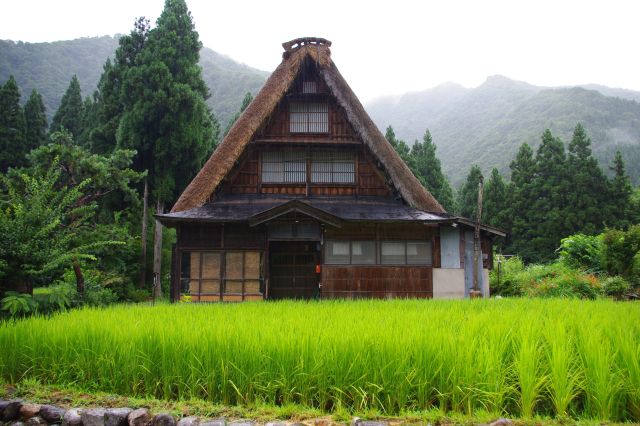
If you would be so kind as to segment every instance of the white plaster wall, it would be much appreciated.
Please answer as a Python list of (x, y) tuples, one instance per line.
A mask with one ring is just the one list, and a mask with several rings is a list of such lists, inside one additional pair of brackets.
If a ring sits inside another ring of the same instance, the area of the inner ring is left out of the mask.
[(460, 299), (464, 298), (465, 292), (465, 288), (464, 269), (458, 268), (433, 268), (433, 299)]
[[(464, 269), (460, 268), (433, 268), (433, 299), (461, 299), (465, 297), (465, 284)], [(490, 297), (489, 278), (489, 270), (483, 268), (482, 272), (483, 276), (482, 281), (482, 293), (484, 298)]]

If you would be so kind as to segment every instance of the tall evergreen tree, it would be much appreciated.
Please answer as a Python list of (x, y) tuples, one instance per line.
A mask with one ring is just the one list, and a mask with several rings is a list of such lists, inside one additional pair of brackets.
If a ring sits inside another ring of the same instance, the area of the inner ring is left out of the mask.
[(413, 173), (416, 177), (418, 175), (413, 157), (411, 155), (411, 151), (409, 147), (404, 140), (397, 139), (394, 131), (391, 125), (389, 125), (386, 130), (385, 137), (387, 141), (391, 144), (394, 149), (399, 155), (400, 157)]
[(46, 112), (42, 97), (38, 92), (34, 89), (24, 107), (25, 127), (25, 143), (28, 150), (31, 150), (43, 145), (47, 142), (47, 127)]
[(622, 228), (629, 225), (629, 219), (638, 213), (629, 211), (631, 204), (631, 198), (633, 191), (629, 177), (626, 173), (625, 164), (620, 151), (617, 151), (615, 157), (613, 165), (611, 169), (615, 174), (610, 184), (608, 208), (611, 225), (615, 227)]
[(477, 165), (473, 165), (470, 170), (465, 182), (458, 192), (457, 205), (457, 213), (462, 216), (475, 220), (477, 208), (478, 190), (479, 182), (483, 176), (480, 167)]
[(597, 160), (593, 157), (591, 149), (591, 141), (582, 125), (578, 123), (575, 127), (572, 139), (568, 146), (567, 169), (567, 208), (565, 212), (567, 224), (569, 234), (580, 232), (590, 234), (594, 234), (602, 230), (605, 210), (605, 205), (607, 193), (607, 180), (599, 166)]
[(549, 261), (556, 257), (555, 251), (558, 247), (562, 238), (567, 236), (571, 233), (570, 228), (567, 224), (567, 194), (570, 190), (568, 182), (568, 174), (564, 143), (558, 138), (553, 136), (548, 128), (543, 134), (541, 143), (536, 154), (535, 174), (531, 201), (534, 213), (530, 218), (530, 223), (533, 233), (533, 237), (530, 242), (534, 261)]
[(126, 94), (122, 90), (125, 76), (130, 68), (136, 66), (139, 56), (147, 41), (150, 28), (148, 20), (143, 17), (137, 19), (130, 34), (120, 37), (113, 63), (109, 57), (104, 66), (97, 90), (94, 95), (95, 109), (95, 125), (90, 134), (92, 152), (105, 154), (114, 150), (117, 144), (116, 135), (125, 107)]
[(83, 102), (80, 85), (77, 77), (75, 74), (71, 80), (66, 92), (64, 94), (59, 107), (52, 120), (51, 131), (58, 131), (63, 128), (69, 131), (77, 141), (82, 129), (82, 122), (84, 115)]
[(485, 186), (484, 190), (482, 215), (484, 223), (500, 228), (504, 227), (504, 217), (507, 206), (506, 193), (506, 185), (501, 175), (497, 169), (493, 168), (490, 177)]
[(5, 173), (9, 167), (20, 167), (25, 165), (28, 150), (25, 141), (25, 128), (23, 108), (20, 105), (20, 93), (15, 77), (11, 76), (8, 80), (0, 89), (0, 172)]
[[(172, 201), (187, 184), (215, 147), (216, 137), (213, 116), (205, 102), (209, 94), (202, 77), (198, 63), (201, 44), (189, 11), (184, 0), (166, 0), (164, 10), (158, 19), (156, 28), (149, 31), (147, 40), (135, 59), (135, 66), (126, 70), (121, 92), (124, 96), (124, 111), (118, 127), (117, 138), (120, 146), (137, 150), (136, 165), (139, 170), (148, 170), (148, 179), (152, 194), (156, 201), (156, 213), (163, 213), (165, 203)], [(162, 225), (155, 221), (154, 276), (160, 277), (160, 252), (162, 245)]]
[(421, 182), (441, 204), (447, 211), (454, 211), (453, 195), (451, 187), (447, 179), (442, 171), (440, 160), (436, 157), (436, 146), (433, 142), (432, 137), (428, 128), (423, 137), (423, 142), (416, 141), (411, 149), (411, 156), (415, 165), (417, 176)]
[(529, 243), (533, 236), (531, 225), (535, 212), (532, 207), (533, 195), (533, 181), (535, 174), (535, 163), (533, 151), (529, 145), (525, 143), (519, 148), (515, 160), (510, 163), (511, 181), (508, 186), (507, 193), (507, 207), (504, 211), (503, 224), (507, 231), (507, 237), (505, 243), (508, 252), (519, 255), (528, 261), (532, 256), (532, 251)]

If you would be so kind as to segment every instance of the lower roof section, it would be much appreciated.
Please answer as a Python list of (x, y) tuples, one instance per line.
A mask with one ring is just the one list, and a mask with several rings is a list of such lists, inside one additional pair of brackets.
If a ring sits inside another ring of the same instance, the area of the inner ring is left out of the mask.
[[(408, 206), (400, 201), (381, 197), (351, 197), (331, 198), (317, 197), (297, 198), (282, 196), (265, 198), (257, 196), (228, 196), (189, 210), (155, 216), (164, 224), (172, 226), (180, 222), (247, 222), (253, 226), (270, 221), (289, 213), (298, 212), (333, 226), (341, 226), (341, 222), (408, 222), (461, 224), (467, 226), (473, 226), (473, 221), (445, 213), (427, 212)], [(494, 228), (482, 225), (484, 231), (497, 235), (504, 236), (504, 232)]]

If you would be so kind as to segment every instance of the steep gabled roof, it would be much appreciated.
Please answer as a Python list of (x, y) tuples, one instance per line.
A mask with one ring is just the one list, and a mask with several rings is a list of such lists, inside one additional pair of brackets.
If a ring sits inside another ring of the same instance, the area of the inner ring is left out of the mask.
[(285, 50), (281, 64), (275, 70), (255, 98), (235, 123), (219, 146), (178, 199), (170, 212), (179, 212), (202, 206), (232, 169), (258, 129), (271, 114), (294, 82), (307, 56), (314, 61), (331, 94), (346, 113), (348, 120), (389, 176), (392, 184), (407, 203), (413, 207), (426, 211), (440, 213), (446, 212), (438, 201), (424, 188), (375, 125), (330, 58), (329, 41), (316, 38), (303, 38), (282, 44)]

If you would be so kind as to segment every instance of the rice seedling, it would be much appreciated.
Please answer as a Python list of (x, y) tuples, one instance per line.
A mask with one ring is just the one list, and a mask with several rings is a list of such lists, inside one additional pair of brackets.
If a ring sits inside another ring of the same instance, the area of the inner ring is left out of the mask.
[(379, 413), (386, 416), (412, 412), (437, 412), (458, 415), (488, 414), (532, 418), (538, 415), (640, 421), (640, 312), (636, 304), (605, 301), (503, 299), (464, 301), (419, 301), (413, 300), (250, 303), (241, 304), (123, 305), (104, 309), (87, 308), (46, 317), (37, 317), (0, 323), (0, 379), (12, 383), (33, 379), (45, 384), (77, 386), (88, 391), (103, 391), (134, 397), (178, 400), (201, 399), (229, 406), (300, 406), (332, 413)]

